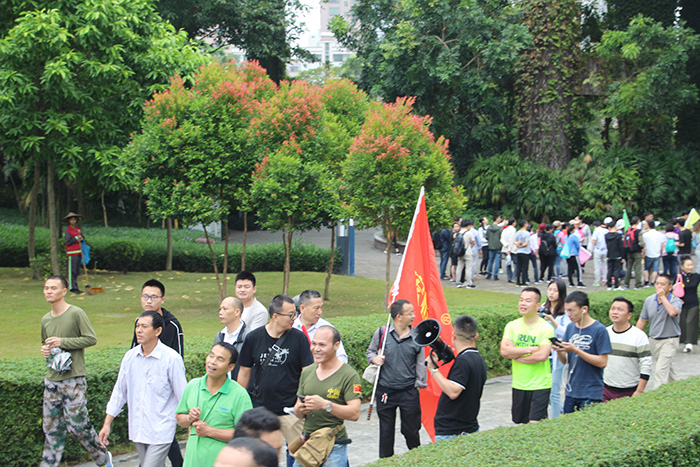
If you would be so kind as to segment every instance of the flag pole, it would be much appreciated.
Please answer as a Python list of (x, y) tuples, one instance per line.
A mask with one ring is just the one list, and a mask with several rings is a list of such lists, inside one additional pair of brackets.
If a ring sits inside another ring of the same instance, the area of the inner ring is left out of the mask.
[[(367, 420), (370, 420), (372, 414), (373, 408), (379, 376), (382, 367), (381, 365), (377, 367), (377, 372), (373, 388), (370, 403), (368, 411)], [(380, 352), (379, 352), (378, 356), (382, 356), (384, 353), (388, 332), (388, 330), (391, 318), (391, 314), (389, 313), (385, 330), (381, 344)]]

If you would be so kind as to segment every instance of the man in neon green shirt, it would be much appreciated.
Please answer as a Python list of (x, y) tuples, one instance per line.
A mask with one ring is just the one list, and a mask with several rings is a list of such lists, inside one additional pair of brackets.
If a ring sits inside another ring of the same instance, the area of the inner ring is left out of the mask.
[(206, 373), (205, 377), (192, 379), (186, 387), (176, 411), (177, 422), (181, 427), (190, 428), (190, 437), (187, 444), (184, 462), (184, 467), (212, 467), (219, 453), (233, 437), (235, 425), (243, 412), (252, 408), (252, 403), (247, 391), (236, 382), (229, 379), (227, 374), (234, 369), (238, 354), (233, 346), (224, 342), (219, 342), (212, 347), (206, 359)]
[(525, 287), (521, 293), (518, 308), (522, 317), (506, 324), (500, 350), (502, 356), (513, 360), (512, 365), (512, 419), (515, 424), (534, 422), (547, 418), (547, 408), (552, 385), (551, 370), (549, 360), (551, 348), (550, 338), (554, 336), (554, 328), (537, 315), (541, 297), (539, 290), (533, 287)]

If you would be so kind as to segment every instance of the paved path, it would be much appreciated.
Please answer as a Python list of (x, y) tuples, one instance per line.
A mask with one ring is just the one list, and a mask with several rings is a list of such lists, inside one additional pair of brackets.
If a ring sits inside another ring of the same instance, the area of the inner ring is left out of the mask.
[[(486, 382), (479, 416), (480, 430), (484, 431), (503, 426), (514, 426), (510, 417), (511, 394), (511, 376), (491, 378)], [(368, 422), (367, 413), (369, 403), (364, 403), (359, 421), (346, 423), (349, 434), (353, 441), (348, 450), (351, 466), (359, 466), (377, 460), (378, 456), (378, 420), (375, 413)], [(374, 231), (358, 231), (356, 235), (356, 275), (369, 278), (384, 279), (386, 255), (380, 250), (374, 248)], [(676, 373), (679, 379), (700, 375), (700, 353), (685, 354), (679, 351), (675, 358)], [(478, 279), (475, 283), (478, 289), (518, 294), (521, 289), (503, 280), (497, 282)], [(330, 244), (330, 233), (326, 230), (319, 232), (311, 232), (301, 235), (301, 241), (312, 242), (327, 248)], [(280, 235), (263, 232), (252, 232), (248, 238), (250, 244), (282, 241)], [(114, 457), (114, 465), (120, 467), (138, 467), (138, 458), (136, 453)], [(397, 419), (396, 442), (396, 455), (407, 451), (399, 430), (399, 423)], [(391, 278), (395, 277), (401, 257), (391, 256)], [(584, 283), (588, 285), (592, 284), (593, 278), (589, 270), (584, 276)], [(231, 237), (232, 241), (241, 242), (242, 233), (234, 232)], [(421, 434), (423, 443), (431, 442), (428, 436), (423, 429)], [(652, 390), (654, 385), (653, 377), (646, 390)], [(454, 286), (448, 281), (442, 281), (445, 287)], [(585, 292), (597, 291), (592, 287), (586, 287)], [(95, 465), (88, 463), (78, 467), (87, 467)], [(543, 291), (545, 286), (540, 286)]]

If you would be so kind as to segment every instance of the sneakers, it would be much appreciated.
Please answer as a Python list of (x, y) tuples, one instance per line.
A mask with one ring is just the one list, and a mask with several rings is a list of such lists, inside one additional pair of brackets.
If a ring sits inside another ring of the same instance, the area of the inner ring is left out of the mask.
[(600, 285), (600, 283), (596, 282), (595, 282), (591, 285), (594, 287), (599, 287)]
[(104, 467), (113, 467), (113, 458), (112, 454), (108, 451), (107, 450), (107, 455), (108, 459), (106, 464), (104, 464)]
[(460, 283), (455, 286), (458, 288), (464, 288), (466, 285), (464, 283)]
[(494, 276), (493, 279), (495, 281), (499, 281), (499, 280), (498, 276)]
[(585, 284), (584, 284), (581, 282), (579, 282), (576, 287), (579, 288), (584, 288), (586, 287)]
[(691, 353), (693, 348), (693, 345), (689, 343), (687, 343), (683, 351), (685, 353)]
[(607, 291), (611, 291), (614, 289), (611, 287), (607, 287)]
[(614, 290), (619, 291), (625, 290), (625, 288), (621, 286), (616, 287)]
[(477, 287), (473, 284), (469, 284), (465, 286), (465, 287), (473, 289)]

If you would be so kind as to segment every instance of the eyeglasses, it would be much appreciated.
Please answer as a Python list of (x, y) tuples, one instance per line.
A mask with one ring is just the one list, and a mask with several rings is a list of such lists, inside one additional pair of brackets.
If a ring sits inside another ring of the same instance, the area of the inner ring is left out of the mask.
[(298, 312), (294, 311), (296, 312), (286, 313), (288, 314), (282, 313), (274, 313), (276, 314), (287, 317), (291, 319), (295, 318), (297, 316)]
[(140, 297), (145, 301), (155, 301), (161, 297), (157, 295), (150, 295), (144, 294)]

